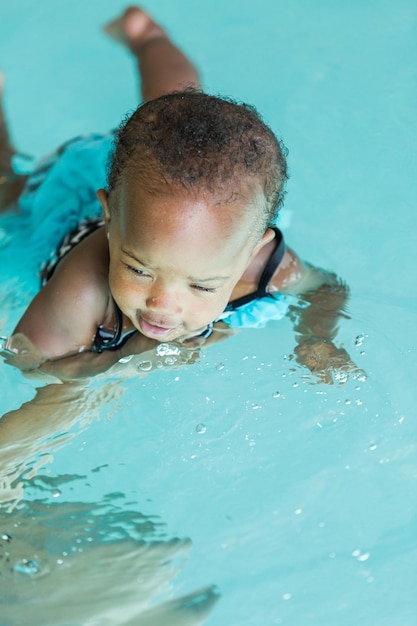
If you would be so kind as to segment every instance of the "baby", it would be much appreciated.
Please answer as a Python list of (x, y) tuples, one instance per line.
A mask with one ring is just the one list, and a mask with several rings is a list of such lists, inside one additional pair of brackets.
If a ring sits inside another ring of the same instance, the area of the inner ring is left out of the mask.
[[(31, 345), (33, 367), (48, 363), (57, 373), (68, 357), (83, 359), (83, 375), (100, 370), (124, 356), (146, 350), (159, 342), (176, 342), (187, 346), (215, 340), (213, 329), (238, 326), (263, 313), (261, 304), (274, 309), (273, 316), (291, 315), (298, 338), (297, 359), (317, 373), (336, 367), (351, 367), (347, 352), (333, 345), (337, 321), (346, 300), (346, 288), (335, 276), (304, 264), (285, 243), (275, 223), (283, 199), (287, 173), (285, 149), (252, 107), (200, 92), (196, 69), (161, 29), (141, 8), (131, 7), (105, 29), (114, 38), (128, 47), (138, 62), (143, 103), (116, 132), (105, 187), (96, 191), (103, 215), (93, 210), (67, 238), (53, 259), (42, 270), (43, 286), (17, 325), (13, 338), (8, 343), (9, 350), (18, 353), (22, 345)], [(107, 156), (113, 136), (78, 139), (64, 146), (52, 161), (28, 179), (19, 202), (28, 203), (47, 185), (53, 184), (55, 162), (91, 148), (91, 160), (97, 158), (97, 149)], [(2, 123), (0, 155), (3, 178), (1, 201), (6, 206), (21, 193), (22, 181), (13, 174), (11, 164), (15, 155)]]

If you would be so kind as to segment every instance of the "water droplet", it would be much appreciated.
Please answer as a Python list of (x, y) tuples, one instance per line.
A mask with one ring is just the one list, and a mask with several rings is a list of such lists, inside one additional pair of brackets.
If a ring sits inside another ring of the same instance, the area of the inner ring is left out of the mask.
[(1, 538), (3, 541), (10, 542), (12, 538), (8, 533), (2, 533)]
[(201, 423), (197, 425), (195, 431), (199, 434), (204, 434), (206, 431), (206, 426), (202, 423)]
[(351, 404), (351, 400), (350, 399), (346, 399), (344, 402), (345, 405), (349, 405)]
[(297, 382), (295, 382), (291, 385), (295, 388), (299, 386), (299, 383)]
[(13, 567), (13, 571), (23, 574), (28, 575), (34, 575), (40, 572), (40, 566), (38, 562), (34, 560), (26, 559), (22, 559), (16, 563)]
[(144, 361), (140, 361), (142, 362), (138, 363), (137, 368), (141, 371), (148, 371), (152, 370), (152, 362), (148, 360)]
[(118, 362), (124, 364), (122, 363), (127, 363), (131, 361), (133, 357), (133, 355), (130, 355), (120, 358)]
[(282, 600), (290, 600), (292, 596), (291, 593), (287, 593), (283, 594), (282, 598), (284, 599)]
[(362, 562), (367, 561), (370, 557), (370, 553), (368, 552), (363, 552), (359, 549), (355, 549), (352, 553), (352, 556), (356, 558), (357, 560)]
[(180, 355), (181, 351), (181, 349), (177, 346), (165, 343), (161, 343), (155, 348), (155, 352), (157, 356), (178, 355)]
[(61, 491), (59, 489), (55, 489), (52, 493), (52, 496), (55, 498), (59, 497), (61, 495)]
[(294, 512), (296, 515), (300, 515), (302, 513), (302, 509), (301, 508), (297, 508)]
[(166, 365), (171, 366), (175, 364), (178, 360), (176, 356), (167, 356), (166, 358), (165, 356), (164, 362)]
[(347, 382), (348, 378), (348, 373), (341, 370), (334, 372), (334, 377), (338, 383), (343, 384)]
[(272, 397), (274, 398), (278, 398), (281, 397), (281, 393), (278, 391), (276, 391), (273, 395)]
[(360, 334), (356, 337), (355, 341), (355, 345), (356, 347), (360, 347), (362, 344), (365, 338), (366, 337), (362, 334)]
[(251, 437), (249, 433), (248, 432), (245, 436), (245, 439), (248, 443), (250, 447), (252, 447), (256, 445), (256, 444), (255, 440)]
[(377, 445), (376, 444), (372, 444), (369, 446), (369, 450), (372, 451), (373, 451), (377, 449)]
[(224, 369), (224, 364), (220, 362), (215, 365), (216, 370), (220, 371)]

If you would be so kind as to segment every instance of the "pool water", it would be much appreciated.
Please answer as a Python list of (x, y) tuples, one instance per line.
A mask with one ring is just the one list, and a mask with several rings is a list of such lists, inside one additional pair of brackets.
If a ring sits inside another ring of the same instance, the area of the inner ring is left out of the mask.
[[(416, 73), (414, 68), (417, 8), (411, 0), (343, 3), (269, 0), (220, 3), (155, 1), (149, 8), (197, 62), (208, 90), (252, 102), (288, 146), (291, 177), (281, 223), (288, 243), (305, 259), (336, 272), (350, 285), (349, 319), (342, 319), (337, 339), (366, 375), (329, 385), (319, 384), (291, 358), (295, 343), (290, 321), (271, 322), (261, 329), (248, 329), (203, 351), (198, 361), (188, 365), (98, 378), (79, 385), (46, 385), (0, 362), (2, 386), (0, 433), (3, 482), (0, 513), (0, 626), (108, 625), (317, 626), (416, 626), (417, 547), (416, 298)], [(137, 103), (134, 67), (124, 51), (101, 35), (98, 27), (125, 6), (113, 0), (75, 2), (19, 1), (0, 8), (0, 63), (6, 74), (6, 105), (13, 135), (20, 149), (38, 157), (74, 134), (112, 128)], [(28, 249), (26, 234), (13, 220), (0, 222), (0, 335), (9, 335), (37, 288), (36, 267), (40, 250)], [(9, 414), (33, 398), (37, 389), (44, 402), (39, 409), (27, 403), (19, 413)], [(59, 406), (48, 410), (48, 397), (59, 398)]]

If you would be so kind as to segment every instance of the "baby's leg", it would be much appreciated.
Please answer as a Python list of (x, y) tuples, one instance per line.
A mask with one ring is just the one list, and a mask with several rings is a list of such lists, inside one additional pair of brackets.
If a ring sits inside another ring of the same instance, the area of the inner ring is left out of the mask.
[(107, 34), (127, 47), (136, 58), (141, 81), (141, 91), (143, 102), (168, 93), (190, 87), (199, 87), (199, 77), (196, 69), (180, 50), (170, 41), (165, 31), (146, 13), (138, 7), (131, 6), (118, 18), (106, 25), (104, 29)]
[(4, 76), (0, 70), (0, 213), (5, 209), (15, 203), (19, 197), (25, 183), (26, 177), (17, 175), (13, 172), (12, 163), (12, 158), (16, 151), (11, 142), (8, 131), (3, 108), (3, 92)]

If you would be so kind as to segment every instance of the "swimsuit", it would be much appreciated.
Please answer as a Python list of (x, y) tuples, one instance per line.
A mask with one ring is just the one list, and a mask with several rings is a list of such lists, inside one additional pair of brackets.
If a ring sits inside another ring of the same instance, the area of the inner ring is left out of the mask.
[(39, 251), (39, 258), (49, 257), (50, 251), (56, 249), (68, 233), (77, 228), (82, 220), (102, 216), (102, 210), (96, 195), (97, 190), (106, 186), (107, 174), (107, 163), (113, 147), (114, 134), (112, 132), (105, 134), (93, 134), (75, 138), (60, 147), (57, 151), (37, 162), (33, 167), (19, 201), (20, 214), (27, 223), (31, 238), (29, 243), (31, 248)]
[(70, 231), (64, 238), (55, 251), (51, 254), (49, 259), (42, 265), (39, 274), (40, 276), (41, 286), (44, 286), (52, 276), (60, 260), (70, 252), (74, 247), (99, 228), (104, 226), (104, 219), (101, 217), (91, 217), (83, 220), (78, 224), (76, 228)]

